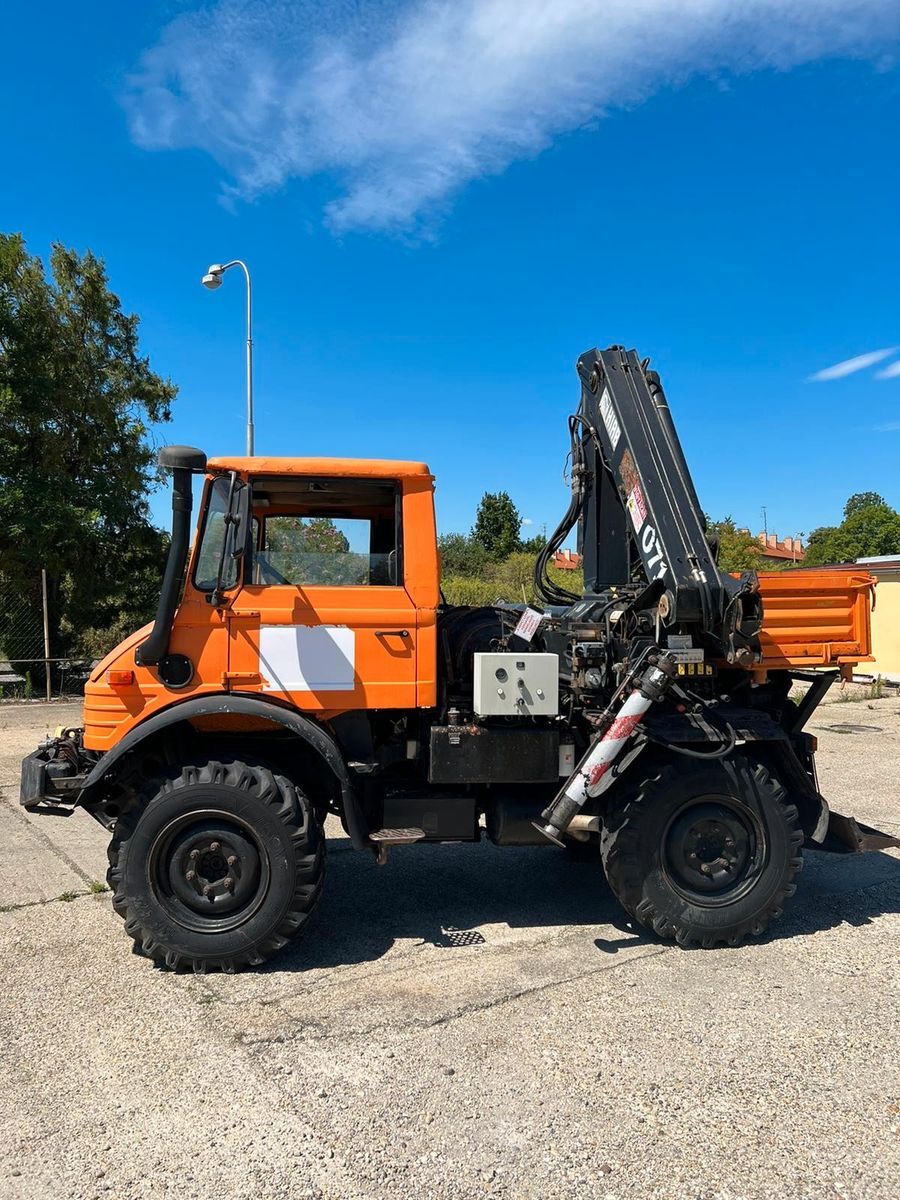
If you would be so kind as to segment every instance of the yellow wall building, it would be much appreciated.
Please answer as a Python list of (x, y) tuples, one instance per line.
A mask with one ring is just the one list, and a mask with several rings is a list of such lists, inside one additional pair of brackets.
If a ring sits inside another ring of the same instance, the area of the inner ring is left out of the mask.
[(872, 652), (875, 662), (860, 663), (854, 674), (858, 676), (879, 676), (900, 683), (900, 557), (896, 556), (859, 558), (855, 564), (863, 567), (876, 578), (875, 605), (871, 615)]

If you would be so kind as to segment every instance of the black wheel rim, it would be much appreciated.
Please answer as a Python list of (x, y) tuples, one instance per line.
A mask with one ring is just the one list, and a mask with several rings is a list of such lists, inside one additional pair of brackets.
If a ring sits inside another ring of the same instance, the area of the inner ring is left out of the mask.
[(268, 856), (249, 823), (234, 814), (214, 809), (204, 809), (185, 814), (166, 824), (155, 838), (148, 856), (148, 880), (152, 894), (179, 925), (194, 932), (211, 933), (227, 932), (247, 922), (259, 908), (268, 892), (271, 872)]
[(734, 797), (711, 795), (694, 798), (680, 808), (670, 820), (662, 841), (662, 867), (669, 881), (677, 892), (692, 903), (704, 907), (718, 907), (733, 903), (752, 889), (764, 867), (768, 851), (764, 826), (756, 813)]

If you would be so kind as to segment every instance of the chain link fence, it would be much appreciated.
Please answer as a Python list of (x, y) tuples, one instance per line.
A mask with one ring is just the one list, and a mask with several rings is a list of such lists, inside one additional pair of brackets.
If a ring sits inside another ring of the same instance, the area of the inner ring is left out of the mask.
[(0, 575), (0, 701), (44, 700), (81, 695), (93, 663), (54, 653), (47, 610), (46, 583), (41, 572), (36, 578), (24, 582), (9, 580)]

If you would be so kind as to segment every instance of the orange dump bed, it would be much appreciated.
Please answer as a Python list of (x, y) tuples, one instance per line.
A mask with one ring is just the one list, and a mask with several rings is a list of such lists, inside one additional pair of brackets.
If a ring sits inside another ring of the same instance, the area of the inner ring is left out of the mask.
[(763, 626), (760, 638), (763, 654), (762, 667), (774, 668), (835, 666), (871, 660), (870, 612), (873, 602), (875, 579), (864, 571), (845, 568), (803, 568), (758, 573), (764, 608)]

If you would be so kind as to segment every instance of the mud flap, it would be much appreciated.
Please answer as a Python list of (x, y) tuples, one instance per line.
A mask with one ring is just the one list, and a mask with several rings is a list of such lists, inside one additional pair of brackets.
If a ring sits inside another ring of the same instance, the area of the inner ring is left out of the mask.
[(827, 835), (820, 844), (811, 848), (838, 853), (860, 853), (891, 848), (900, 848), (900, 837), (883, 832), (858, 822), (853, 817), (847, 817), (832, 811), (829, 815)]

